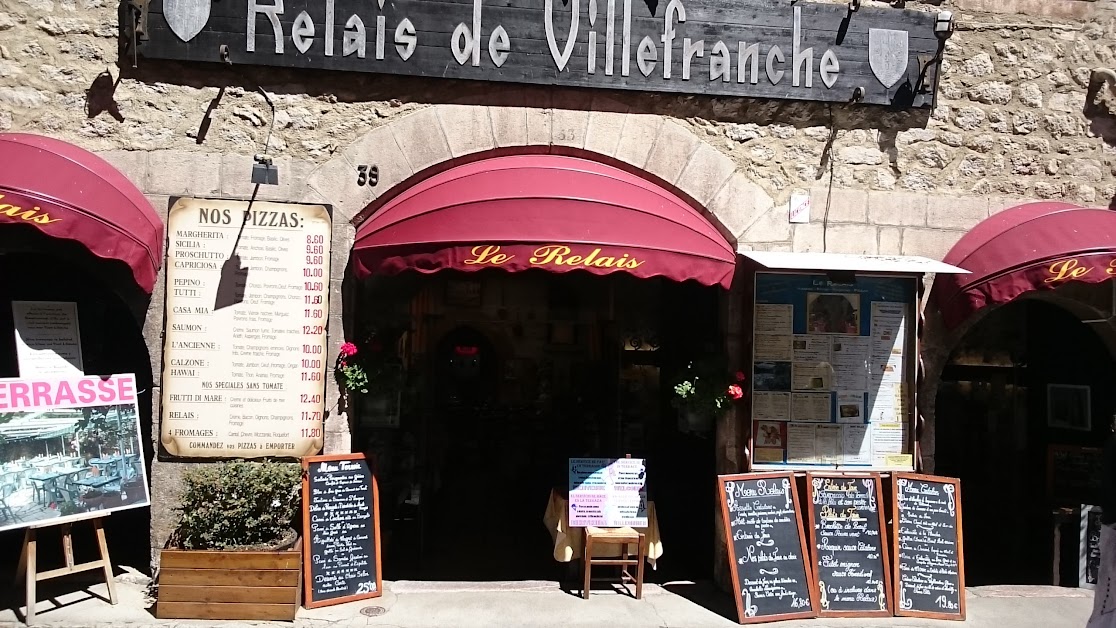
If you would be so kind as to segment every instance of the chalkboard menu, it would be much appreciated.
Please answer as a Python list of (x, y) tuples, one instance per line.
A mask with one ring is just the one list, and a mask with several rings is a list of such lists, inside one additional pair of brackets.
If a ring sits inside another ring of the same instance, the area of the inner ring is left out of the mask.
[(1076, 507), (1083, 503), (1097, 503), (1100, 498), (1102, 472), (1101, 467), (1101, 459), (1102, 449), (1067, 445), (1050, 445), (1048, 449), (1047, 464), (1047, 487), (1048, 497), (1054, 505), (1061, 506)]
[(303, 491), (305, 607), (312, 608), (380, 596), (382, 592), (380, 556), (378, 491), (375, 478), (363, 454), (302, 457), (303, 475)]
[(1100, 534), (1102, 510), (1099, 506), (1087, 505), (1082, 505), (1080, 511), (1079, 556), (1079, 573), (1078, 586), (1082, 588), (1094, 589), (1098, 580), (1100, 559)]
[(891, 616), (890, 603), (891, 587), (883, 511), (883, 498), (879, 474), (806, 474), (810, 497), (808, 505), (811, 544), (813, 548), (814, 585), (817, 589), (821, 616)]
[(893, 475), (894, 578), (897, 602), (896, 615), (961, 620), (965, 619), (964, 576), (960, 482), (953, 478), (903, 473)]
[(744, 624), (785, 619), (817, 617), (817, 602), (811, 583), (811, 571), (806, 557), (807, 547), (804, 538), (794, 477), (792, 473), (765, 473), (718, 476), (719, 492), (739, 622)]

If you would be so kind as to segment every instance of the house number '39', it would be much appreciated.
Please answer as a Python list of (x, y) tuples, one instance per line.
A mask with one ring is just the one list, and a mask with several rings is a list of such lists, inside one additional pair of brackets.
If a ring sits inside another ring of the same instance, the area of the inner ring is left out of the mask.
[(378, 167), (374, 165), (370, 166), (366, 165), (357, 165), (357, 186), (363, 186), (373, 187), (378, 184), (379, 174)]

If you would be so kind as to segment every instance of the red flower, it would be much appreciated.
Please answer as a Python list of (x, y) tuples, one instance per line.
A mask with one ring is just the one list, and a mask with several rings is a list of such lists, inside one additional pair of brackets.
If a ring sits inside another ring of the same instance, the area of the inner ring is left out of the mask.
[(358, 350), (356, 345), (350, 342), (345, 342), (341, 347), (339, 353), (340, 357), (344, 358), (351, 356), (356, 355)]
[(735, 384), (728, 386), (727, 393), (733, 400), (740, 400), (743, 396), (743, 389), (739, 386)]
[(746, 379), (746, 374), (742, 371), (737, 371), (735, 374), (735, 378), (737, 382), (744, 382)]

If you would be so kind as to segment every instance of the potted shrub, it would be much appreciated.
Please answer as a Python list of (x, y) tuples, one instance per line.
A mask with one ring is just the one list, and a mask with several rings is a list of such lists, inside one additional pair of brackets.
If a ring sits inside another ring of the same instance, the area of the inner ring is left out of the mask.
[(161, 554), (157, 594), (156, 617), (163, 619), (294, 620), (301, 600), (301, 547), (295, 520), (300, 508), (301, 469), (298, 464), (288, 463), (237, 461), (197, 465), (183, 475), (184, 488), (178, 508), (179, 523)]

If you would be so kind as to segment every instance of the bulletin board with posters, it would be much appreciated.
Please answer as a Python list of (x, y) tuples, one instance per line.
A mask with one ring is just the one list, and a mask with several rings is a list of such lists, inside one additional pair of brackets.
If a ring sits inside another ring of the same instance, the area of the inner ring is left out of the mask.
[(751, 448), (753, 469), (822, 468), (858, 470), (914, 470), (914, 442), (917, 279), (913, 276), (859, 275), (838, 280), (822, 273), (757, 272), (755, 279), (751, 387)]

